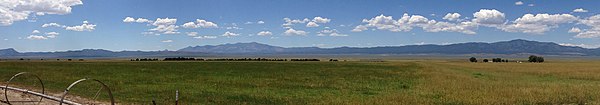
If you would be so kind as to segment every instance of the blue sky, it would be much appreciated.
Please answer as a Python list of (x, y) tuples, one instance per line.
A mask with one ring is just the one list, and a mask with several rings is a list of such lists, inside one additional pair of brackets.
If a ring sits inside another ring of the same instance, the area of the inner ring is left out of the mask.
[[(600, 47), (600, 9), (600, 1), (582, 0), (513, 0), (500, 0), (496, 1), (480, 0), (363, 0), (251, 0), (99, 0), (53, 0), (41, 1), (19, 0), (0, 1), (0, 26), (0, 48), (14, 48), (19, 51), (33, 52), (40, 51), (58, 51), (88, 49), (104, 49), (116, 51), (129, 50), (153, 51), (158, 50), (175, 50), (189, 46), (245, 42), (256, 42), (285, 47), (331, 47), (352, 46), (356, 47), (389, 46), (425, 44), (445, 44), (467, 42), (492, 42), (519, 39), (554, 42), (565, 45), (580, 46), (590, 48)], [(48, 27), (41, 27), (46, 23)]]

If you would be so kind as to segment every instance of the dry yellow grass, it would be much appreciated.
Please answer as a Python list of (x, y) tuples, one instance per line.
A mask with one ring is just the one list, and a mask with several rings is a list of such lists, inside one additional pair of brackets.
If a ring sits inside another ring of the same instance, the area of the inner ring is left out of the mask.
[(409, 94), (392, 95), (382, 98), (376, 102), (391, 102), (388, 100), (402, 100), (398, 103), (406, 104), (410, 103), (429, 104), (600, 104), (600, 72), (600, 62), (562, 62), (540, 63), (475, 63), (463, 62), (441, 61), (422, 61), (417, 63), (422, 67), (417, 73), (420, 78), (415, 86)]

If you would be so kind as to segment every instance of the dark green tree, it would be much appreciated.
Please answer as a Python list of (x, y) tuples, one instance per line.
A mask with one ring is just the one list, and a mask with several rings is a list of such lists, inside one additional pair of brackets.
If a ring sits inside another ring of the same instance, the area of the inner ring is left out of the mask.
[(468, 60), (471, 62), (477, 62), (477, 59), (474, 57), (472, 57)]

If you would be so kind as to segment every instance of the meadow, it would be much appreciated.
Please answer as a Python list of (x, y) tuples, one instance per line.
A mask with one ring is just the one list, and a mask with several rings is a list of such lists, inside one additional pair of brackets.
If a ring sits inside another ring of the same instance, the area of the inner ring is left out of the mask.
[[(384, 62), (360, 62), (356, 61), (340, 62), (194, 62), (141, 62), (115, 61), (53, 62), (0, 62), (0, 80), (5, 81), (18, 72), (30, 72), (41, 76), (50, 91), (60, 93), (71, 83), (82, 78), (93, 78), (101, 80), (111, 87), (118, 103), (149, 104), (153, 98), (160, 104), (173, 104), (176, 89), (180, 92), (180, 103), (185, 104), (199, 103), (208, 104), (600, 104), (600, 61), (566, 60), (542, 63), (471, 63), (465, 60), (446, 60), (404, 60)], [(84, 97), (92, 97), (98, 88), (97, 85), (86, 83), (76, 86), (72, 93)], [(106, 101), (106, 96), (100, 99)]]

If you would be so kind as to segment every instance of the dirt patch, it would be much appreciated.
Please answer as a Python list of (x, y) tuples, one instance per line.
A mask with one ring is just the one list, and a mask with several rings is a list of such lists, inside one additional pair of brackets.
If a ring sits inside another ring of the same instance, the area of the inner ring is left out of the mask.
[[(19, 105), (37, 105), (38, 101), (40, 100), (40, 96), (31, 95), (26, 93), (15, 91), (9, 90), (7, 95), (9, 99), (10, 99), (12, 104)], [(69, 95), (65, 98), (71, 101), (86, 105), (92, 105), (90, 104), (97, 105), (110, 105), (110, 102), (106, 102), (96, 101), (78, 96)], [(40, 104), (38, 105), (55, 105), (59, 104), (59, 102), (48, 99), (42, 99), (42, 101), (38, 103)], [(3, 89), (1, 87), (0, 89), (0, 100), (5, 101), (6, 101), (5, 97), (5, 93)], [(61, 93), (50, 93), (46, 92), (46, 96), (47, 95), (55, 97), (59, 97), (63, 94)], [(18, 101), (35, 101), (37, 102), (16, 102)], [(0, 103), (1, 104), (6, 104), (4, 103)], [(40, 91), (35, 91), (38, 92)]]

